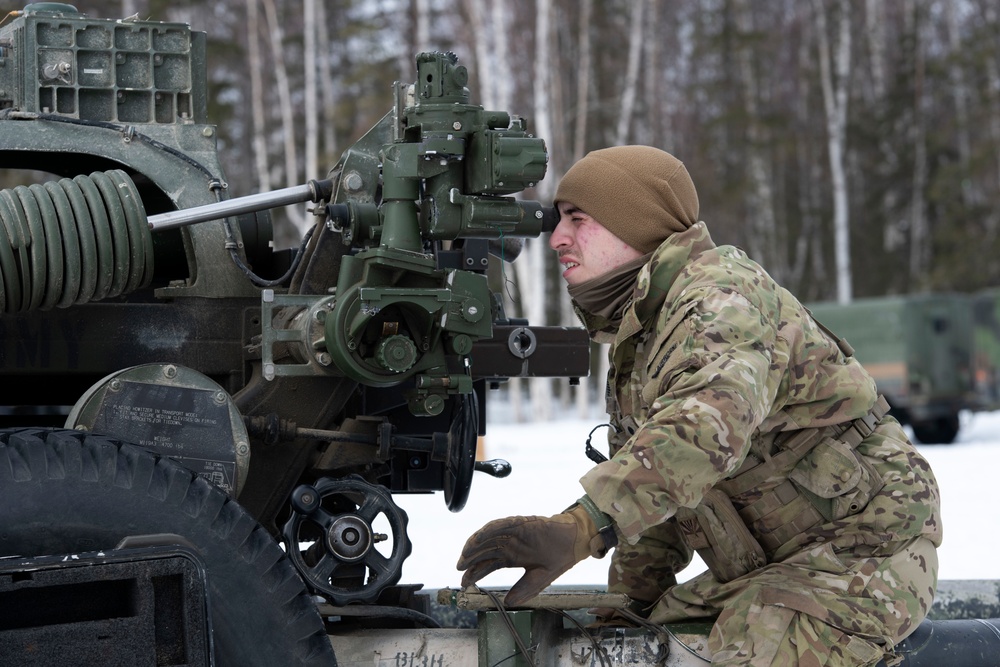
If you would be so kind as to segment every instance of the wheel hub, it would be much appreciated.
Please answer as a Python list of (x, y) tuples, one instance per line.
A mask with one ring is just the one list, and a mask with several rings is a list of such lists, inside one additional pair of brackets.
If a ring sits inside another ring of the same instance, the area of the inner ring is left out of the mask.
[(346, 562), (355, 562), (364, 558), (372, 546), (373, 540), (373, 534), (367, 522), (355, 515), (345, 515), (339, 517), (332, 522), (327, 532), (327, 542), (330, 552), (340, 559)]

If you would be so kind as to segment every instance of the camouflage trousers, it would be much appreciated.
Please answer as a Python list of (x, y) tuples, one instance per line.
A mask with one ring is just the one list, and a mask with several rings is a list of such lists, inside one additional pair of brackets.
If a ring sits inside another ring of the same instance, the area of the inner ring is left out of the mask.
[(920, 536), (906, 543), (891, 556), (880, 558), (856, 558), (834, 553), (830, 545), (816, 547), (727, 583), (720, 583), (708, 572), (666, 591), (652, 608), (649, 619), (659, 624), (719, 615), (708, 639), (713, 665), (830, 667), (875, 665), (883, 657), (891, 662), (893, 647), (912, 632), (926, 616), (932, 602), (937, 578), (937, 556), (934, 544)]

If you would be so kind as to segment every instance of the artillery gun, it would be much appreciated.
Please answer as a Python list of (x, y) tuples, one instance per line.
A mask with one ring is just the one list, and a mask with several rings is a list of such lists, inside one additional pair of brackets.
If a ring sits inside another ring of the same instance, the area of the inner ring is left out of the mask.
[[(230, 198), (206, 111), (205, 36), (183, 24), (92, 19), (61, 3), (35, 3), (0, 28), (0, 156), (4, 169), (47, 171), (46, 181), (0, 191), (0, 421), (0, 493), (5, 508), (0, 553), (25, 557), (110, 550), (127, 537), (126, 552), (186, 549), (207, 582), (208, 622), (219, 664), (335, 664), (312, 595), (319, 595), (338, 617), (406, 617), (409, 588), (396, 586), (410, 547), (406, 515), (391, 494), (442, 491), (448, 510), (463, 509), (475, 471), (503, 477), (511, 468), (505, 461), (476, 462), (476, 441), (484, 432), (486, 387), (511, 376), (583, 376), (589, 371), (589, 343), (583, 330), (533, 326), (507, 316), (487, 277), (491, 251), (512, 260), (518, 238), (538, 236), (553, 220), (551, 209), (510, 196), (542, 180), (548, 163), (544, 141), (529, 134), (523, 119), (471, 103), (466, 69), (453, 54), (425, 53), (416, 58), (416, 82), (396, 84), (392, 110), (344, 154), (326, 178), (277, 192)], [(314, 222), (297, 252), (273, 251), (269, 210), (277, 207), (311, 200)], [(185, 615), (201, 604), (184, 599)], [(11, 583), (6, 593), (26, 594)]]

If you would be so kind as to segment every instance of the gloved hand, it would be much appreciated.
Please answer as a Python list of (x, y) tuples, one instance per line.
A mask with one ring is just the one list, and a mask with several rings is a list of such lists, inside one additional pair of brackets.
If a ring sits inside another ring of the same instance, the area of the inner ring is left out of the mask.
[(552, 517), (518, 516), (495, 520), (488, 523), (467, 540), (457, 566), (459, 570), (466, 570), (462, 580), (462, 587), (468, 587), (499, 568), (522, 567), (527, 571), (505, 596), (505, 605), (518, 606), (536, 596), (559, 576), (587, 557), (604, 555), (604, 543), (593, 520), (583, 507), (575, 505), (565, 511)]

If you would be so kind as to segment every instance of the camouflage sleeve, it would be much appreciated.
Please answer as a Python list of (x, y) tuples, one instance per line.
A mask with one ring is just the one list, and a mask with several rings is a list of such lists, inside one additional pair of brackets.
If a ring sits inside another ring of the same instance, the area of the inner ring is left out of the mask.
[(637, 602), (653, 603), (669, 588), (676, 584), (676, 574), (686, 568), (692, 558), (692, 552), (682, 540), (676, 521), (666, 521), (643, 534), (635, 544), (620, 543), (612, 553), (608, 579), (608, 592), (627, 594)]
[(650, 409), (644, 420), (637, 417), (638, 429), (612, 459), (595, 467), (580, 480), (595, 504), (614, 519), (620, 539), (634, 545), (643, 533), (674, 515), (678, 506), (696, 507), (709, 489), (736, 469), (746, 455), (751, 434), (767, 415), (775, 397), (781, 375), (771, 364), (776, 335), (775, 328), (744, 296), (730, 290), (716, 288), (685, 298), (695, 306), (677, 327), (659, 340), (654, 331), (655, 351), (649, 357), (648, 381), (640, 390)]

